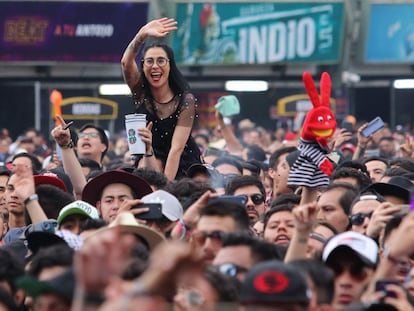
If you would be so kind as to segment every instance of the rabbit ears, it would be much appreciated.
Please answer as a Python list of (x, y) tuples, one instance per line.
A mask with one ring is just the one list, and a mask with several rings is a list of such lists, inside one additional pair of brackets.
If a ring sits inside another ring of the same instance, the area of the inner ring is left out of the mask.
[(331, 80), (330, 76), (327, 72), (323, 72), (321, 77), (320, 84), (320, 88), (321, 96), (320, 98), (316, 87), (314, 81), (310, 72), (303, 72), (303, 80), (305, 88), (308, 94), (314, 108), (318, 107), (323, 106), (329, 107), (330, 98), (331, 94)]

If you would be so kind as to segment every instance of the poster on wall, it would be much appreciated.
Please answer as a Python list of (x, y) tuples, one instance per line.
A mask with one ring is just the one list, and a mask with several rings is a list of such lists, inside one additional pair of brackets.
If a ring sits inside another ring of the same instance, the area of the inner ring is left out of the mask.
[(146, 23), (148, 14), (148, 3), (68, 2), (5, 1), (0, 3), (0, 61), (32, 61), (47, 62), (54, 61), (77, 62), (120, 62), (123, 51), (140, 27)]
[(343, 32), (343, 23), (344, 7), (343, 2), (329, 2), (305, 3), (261, 3), (257, 2), (245, 3), (177, 3), (176, 13), (179, 29), (175, 34), (173, 46), (178, 63), (189, 65), (226, 64), (256, 64), (302, 62), (335, 63), (340, 61)]

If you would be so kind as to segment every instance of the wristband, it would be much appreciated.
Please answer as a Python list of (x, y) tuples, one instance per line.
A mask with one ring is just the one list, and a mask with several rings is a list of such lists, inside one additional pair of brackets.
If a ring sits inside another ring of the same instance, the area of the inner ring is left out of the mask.
[(60, 148), (63, 149), (72, 149), (74, 146), (72, 139), (71, 139), (68, 144), (63, 145), (59, 145)]
[(24, 200), (24, 205), (26, 205), (32, 201), (37, 200), (39, 199), (38, 195), (36, 193), (29, 196), (29, 197)]

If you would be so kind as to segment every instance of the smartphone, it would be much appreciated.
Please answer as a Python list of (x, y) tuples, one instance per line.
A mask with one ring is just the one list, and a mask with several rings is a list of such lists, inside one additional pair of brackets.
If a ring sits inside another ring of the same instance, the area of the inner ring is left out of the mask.
[(362, 130), (362, 134), (364, 137), (368, 137), (376, 132), (385, 126), (385, 124), (381, 118), (382, 117), (377, 116), (376, 118), (369, 122), (367, 126)]
[(393, 292), (386, 289), (387, 285), (392, 284), (398, 285), (401, 286), (401, 285), (397, 280), (393, 279), (389, 279), (387, 280), (380, 280), (375, 283), (375, 291), (378, 292), (384, 292), (385, 296), (388, 297), (397, 298), (397, 295)]
[(141, 203), (143, 204), (136, 205), (132, 207), (132, 209), (141, 208), (149, 208), (149, 212), (139, 214), (135, 214), (135, 217), (144, 220), (155, 220), (160, 219), (163, 217), (162, 210), (162, 204), (160, 203)]
[(345, 129), (348, 132), (353, 132), (353, 124), (351, 122), (343, 121), (342, 124), (341, 128)]
[(234, 196), (236, 195), (223, 195), (217, 197), (209, 198), (208, 203), (213, 203), (222, 201), (226, 202), (230, 202), (238, 204), (244, 207), (247, 201), (247, 200), (246, 196), (240, 195)]

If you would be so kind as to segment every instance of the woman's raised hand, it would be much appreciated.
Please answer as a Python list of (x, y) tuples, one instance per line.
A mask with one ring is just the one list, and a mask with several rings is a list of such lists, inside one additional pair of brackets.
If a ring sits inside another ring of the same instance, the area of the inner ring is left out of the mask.
[(161, 38), (166, 36), (172, 31), (176, 30), (177, 28), (177, 22), (176, 20), (172, 18), (168, 18), (164, 17), (159, 19), (153, 20), (149, 22), (141, 28), (140, 32), (143, 38), (144, 39), (150, 36), (152, 37)]

